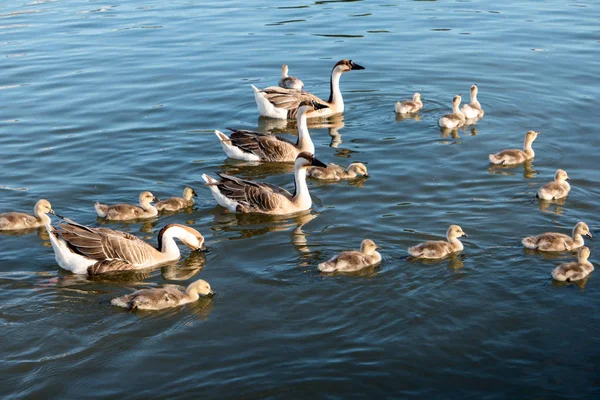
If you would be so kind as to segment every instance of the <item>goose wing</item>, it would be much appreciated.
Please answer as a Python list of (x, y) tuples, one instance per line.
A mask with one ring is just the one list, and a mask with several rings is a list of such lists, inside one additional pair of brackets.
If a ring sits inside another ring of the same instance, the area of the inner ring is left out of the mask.
[(320, 104), (324, 104), (328, 103), (318, 97), (308, 92), (300, 91), (293, 89), (289, 89), (273, 86), (261, 90), (261, 92), (268, 101), (276, 107), (288, 110), (288, 118), (296, 118), (298, 108), (303, 101), (314, 101)]
[[(67, 223), (58, 225), (63, 229), (59, 232), (71, 250), (79, 254), (94, 260), (103, 261), (118, 259), (133, 265), (141, 265), (151, 258), (154, 248), (137, 237), (128, 233), (104, 228), (92, 228), (69, 221)], [(122, 269), (124, 265), (114, 264), (98, 265), (99, 269), (109, 268), (112, 270)]]
[(244, 151), (255, 155), (266, 160), (278, 160), (290, 158), (295, 158), (296, 152), (296, 144), (287, 139), (282, 137), (253, 131), (243, 130), (235, 130), (228, 128), (233, 131), (230, 137), (232, 144)]
[(220, 173), (217, 174), (223, 179), (216, 184), (221, 194), (243, 205), (248, 206), (257, 210), (266, 212), (278, 208), (282, 200), (286, 200), (291, 201), (293, 197), (288, 191), (277, 186), (266, 183), (261, 183), (242, 179)]

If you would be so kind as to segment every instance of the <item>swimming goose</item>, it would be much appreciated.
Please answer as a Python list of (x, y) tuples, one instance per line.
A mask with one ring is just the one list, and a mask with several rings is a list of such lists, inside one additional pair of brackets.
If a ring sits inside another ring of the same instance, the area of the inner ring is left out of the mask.
[(193, 189), (189, 187), (185, 187), (183, 193), (183, 197), (175, 197), (169, 198), (165, 200), (159, 201), (155, 204), (155, 208), (159, 211), (177, 211), (194, 205), (194, 201), (193, 197), (197, 197), (197, 193)]
[(578, 261), (576, 262), (562, 263), (555, 268), (552, 273), (552, 278), (558, 281), (577, 281), (583, 279), (589, 275), (594, 269), (593, 265), (588, 260), (590, 255), (590, 251), (588, 247), (584, 246), (578, 250)]
[(423, 108), (423, 104), (420, 98), (420, 93), (414, 93), (412, 101), (409, 100), (401, 102), (399, 101), (395, 103), (395, 113), (406, 114), (415, 113)]
[(328, 105), (329, 108), (311, 111), (307, 114), (307, 118), (324, 117), (344, 112), (344, 104), (341, 92), (339, 86), (339, 81), (342, 74), (352, 70), (361, 70), (366, 69), (350, 60), (342, 60), (337, 62), (331, 72), (330, 85), (330, 96), (328, 101), (324, 101), (311, 93), (277, 87), (270, 87), (260, 90), (252, 85), (258, 110), (261, 116), (281, 119), (292, 118), (296, 116), (298, 105), (305, 100), (312, 100), (318, 103)]
[(60, 230), (47, 223), (46, 227), (55, 254), (55, 258), (60, 267), (76, 274), (83, 274), (94, 275), (110, 272), (135, 270), (147, 268), (167, 262), (176, 260), (180, 258), (180, 251), (174, 239), (178, 239), (193, 250), (205, 250), (204, 238), (198, 231), (190, 227), (178, 224), (169, 224), (162, 228), (158, 235), (157, 249), (135, 236), (125, 232), (102, 228), (93, 228), (82, 225), (68, 219), (64, 219), (65, 223), (59, 224)]
[(592, 239), (592, 235), (587, 224), (583, 222), (578, 222), (573, 229), (572, 234), (572, 238), (565, 234), (549, 232), (536, 236), (526, 237), (522, 239), (522, 243), (526, 248), (539, 250), (542, 251), (566, 251), (576, 249), (584, 245), (584, 240), (582, 234)]
[(295, 190), (293, 194), (282, 188), (266, 183), (261, 183), (242, 179), (219, 173), (221, 180), (217, 180), (205, 174), (202, 176), (218, 204), (233, 212), (246, 213), (259, 213), (277, 215), (283, 215), (306, 210), (312, 206), (312, 202), (306, 182), (306, 170), (309, 165), (326, 166), (311, 154), (305, 152), (299, 154), (295, 162), (294, 175)]
[(307, 125), (307, 113), (316, 110), (327, 108), (329, 106), (310, 100), (305, 100), (300, 103), (297, 116), (298, 136), (296, 143), (294, 143), (285, 138), (253, 131), (241, 130), (233, 130), (233, 133), (228, 137), (222, 132), (215, 130), (215, 133), (219, 139), (224, 150), (228, 157), (248, 161), (293, 162), (301, 152), (305, 152), (314, 153), (315, 148), (310, 136)]
[(524, 150), (514, 149), (504, 150), (497, 153), (488, 155), (490, 163), (498, 165), (504, 165), (519, 164), (534, 158), (535, 154), (532, 148), (532, 143), (540, 133), (535, 131), (528, 131), (525, 136)]
[(465, 124), (466, 119), (465, 116), (459, 108), (461, 101), (463, 95), (458, 95), (453, 97), (453, 113), (447, 114), (439, 119), (438, 123), (441, 128), (452, 129), (458, 128)]
[(448, 228), (446, 236), (447, 241), (431, 241), (419, 244), (408, 248), (408, 253), (412, 256), (417, 258), (436, 259), (442, 258), (453, 253), (459, 252), (463, 250), (463, 244), (457, 239), (462, 236), (467, 237), (469, 236), (464, 232), (460, 226), (456, 225), (452, 225)]
[(466, 118), (469, 119), (481, 118), (484, 116), (484, 112), (478, 100), (477, 101), (478, 88), (476, 84), (471, 86), (470, 92), (471, 102), (463, 105), (462, 111)]
[(278, 85), (283, 88), (288, 89), (302, 90), (304, 86), (303, 82), (298, 78), (294, 76), (288, 76), (288, 64), (283, 64), (282, 67), (282, 78), (279, 80)]
[(315, 179), (326, 180), (333, 180), (338, 181), (344, 179), (353, 179), (360, 175), (365, 177), (369, 177), (366, 166), (362, 163), (356, 162), (350, 164), (346, 170), (345, 170), (340, 166), (333, 163), (328, 164), (325, 168), (321, 167), (309, 167), (307, 170), (307, 176)]
[(54, 214), (50, 202), (44, 199), (40, 199), (34, 207), (34, 215), (18, 212), (9, 212), (0, 214), (0, 230), (19, 230), (40, 227), (50, 223), (50, 217), (47, 216), (47, 213)]
[(150, 288), (138, 290), (130, 294), (116, 298), (111, 301), (112, 305), (126, 308), (130, 310), (140, 309), (141, 310), (157, 310), (174, 307), (197, 301), (201, 296), (210, 296), (215, 295), (208, 282), (201, 279), (190, 284), (184, 291), (182, 287), (175, 285), (166, 285), (161, 288)]
[(126, 220), (155, 217), (159, 211), (150, 203), (159, 201), (151, 192), (145, 191), (140, 194), (139, 199), (139, 205), (122, 204), (108, 205), (101, 204), (98, 202), (95, 203), (95, 208), (98, 216), (110, 220)]
[(569, 183), (566, 181), (570, 180), (570, 179), (565, 170), (558, 169), (555, 174), (554, 181), (547, 184), (538, 189), (537, 193), (537, 197), (544, 200), (551, 200), (563, 198), (567, 196), (571, 188)]
[(360, 251), (345, 251), (318, 265), (318, 269), (323, 272), (333, 272), (337, 271), (342, 272), (350, 272), (359, 270), (363, 268), (378, 264), (382, 258), (379, 252), (377, 252), (378, 247), (372, 240), (366, 239), (361, 242)]

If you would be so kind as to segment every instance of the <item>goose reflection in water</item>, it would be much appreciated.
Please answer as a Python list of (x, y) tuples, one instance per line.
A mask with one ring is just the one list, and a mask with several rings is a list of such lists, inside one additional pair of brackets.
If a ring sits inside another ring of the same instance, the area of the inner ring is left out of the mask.
[(521, 164), (507, 165), (498, 165), (490, 164), (488, 168), (488, 173), (495, 174), (513, 176), (517, 174), (514, 171), (522, 166), (523, 168), (523, 177), (527, 179), (533, 178), (539, 173), (533, 169), (533, 160), (528, 160)]
[(206, 259), (205, 252), (191, 252), (189, 257), (175, 265), (170, 264), (161, 268), (161, 272), (164, 279), (178, 281), (189, 280), (198, 274), (206, 265)]
[(398, 123), (407, 120), (421, 121), (422, 119), (419, 113), (417, 112), (418, 113), (410, 114), (406, 114), (396, 113), (395, 116), (395, 121)]
[[(329, 117), (317, 118), (309, 118), (307, 121), (309, 131), (319, 129), (328, 129), (329, 136), (331, 136), (330, 147), (337, 148), (342, 142), (339, 130), (344, 127), (344, 118), (343, 114), (337, 114)], [(295, 135), (297, 136), (297, 122), (294, 120), (278, 119), (259, 117), (258, 120), (258, 131), (273, 134), (278, 134), (285, 133)], [(320, 139), (319, 133), (311, 132), (313, 142), (318, 143)]]

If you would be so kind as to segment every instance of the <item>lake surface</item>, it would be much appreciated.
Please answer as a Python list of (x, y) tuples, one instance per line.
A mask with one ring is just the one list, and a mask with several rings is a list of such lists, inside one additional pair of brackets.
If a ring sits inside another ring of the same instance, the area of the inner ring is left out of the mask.
[[(307, 398), (597, 398), (600, 394), (600, 277), (596, 271), (585, 283), (566, 285), (553, 283), (549, 273), (559, 263), (575, 259), (571, 253), (546, 255), (522, 249), (521, 237), (548, 231), (570, 232), (577, 221), (584, 221), (600, 236), (597, 214), (600, 203), (598, 81), (600, 66), (600, 3), (591, 0), (538, 2), (442, 1), (195, 2), (191, 1), (0, 1), (0, 160), (0, 211), (30, 211), (38, 198), (48, 198), (56, 211), (86, 225), (99, 226), (92, 203), (135, 202), (143, 189), (162, 197), (179, 196), (187, 184), (200, 193), (195, 210), (134, 224), (112, 223), (103, 226), (130, 232), (154, 244), (159, 229), (167, 223), (186, 223), (205, 234), (209, 254), (191, 254), (186, 247), (181, 260), (166, 267), (112, 279), (77, 277), (59, 268), (44, 232), (0, 236), (0, 397), (23, 398)], [(310, 125), (319, 160), (346, 165), (355, 160), (368, 164), (370, 179), (331, 184), (308, 182), (314, 201), (313, 211), (292, 217), (237, 216), (217, 207), (200, 174), (222, 172), (293, 188), (290, 165), (250, 165), (226, 159), (212, 131), (228, 127), (295, 133), (294, 122), (259, 120), (250, 84), (264, 87), (276, 84), (283, 62), (305, 83), (305, 89), (327, 99), (331, 67), (345, 57), (367, 68), (345, 74), (340, 82), (347, 108), (344, 116)], [(138, 288), (168, 283), (185, 285), (201, 277), (211, 283), (218, 296), (164, 312), (128, 312), (110, 305), (110, 300)], [(382, 266), (352, 275), (321, 275), (316, 265), (343, 250), (357, 248), (365, 237), (382, 246)], [(436, 262), (408, 261), (406, 248), (422, 241), (442, 238), (449, 224), (458, 224), (470, 235), (460, 256)], [(471, 84), (477, 83), (485, 117), (474, 125), (446, 135), (436, 125), (440, 116), (450, 111), (452, 97), (461, 92), (466, 102)], [(540, 130), (534, 163), (515, 168), (491, 169), (486, 155), (507, 148), (520, 148), (527, 130)], [(568, 171), (573, 189), (564, 204), (541, 204), (534, 199), (537, 188), (552, 179), (557, 167)], [(419, 90), (425, 105), (418, 118), (401, 120), (394, 113), (394, 102), (409, 97)], [(593, 264), (600, 260), (598, 241), (587, 241)]]

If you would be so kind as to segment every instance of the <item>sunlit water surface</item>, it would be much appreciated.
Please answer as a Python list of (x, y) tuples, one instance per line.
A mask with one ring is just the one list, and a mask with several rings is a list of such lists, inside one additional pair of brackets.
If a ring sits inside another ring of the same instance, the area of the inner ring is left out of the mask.
[[(111, 279), (88, 279), (59, 270), (44, 232), (0, 236), (0, 395), (6, 398), (160, 397), (165, 398), (334, 398), (403, 396), (421, 398), (598, 398), (600, 385), (597, 369), (600, 359), (600, 275), (578, 285), (553, 284), (549, 274), (557, 263), (573, 260), (573, 254), (546, 255), (522, 250), (521, 236), (552, 230), (568, 233), (578, 220), (586, 221), (599, 235), (598, 112), (600, 56), (600, 4), (592, 0), (535, 2), (447, 1), (192, 2), (188, 1), (11, 1), (0, 1), (0, 160), (0, 211), (30, 211), (39, 197), (50, 199), (56, 211), (82, 223), (98, 226), (92, 203), (135, 202), (140, 191), (151, 190), (158, 198), (179, 195), (186, 184), (200, 193), (195, 209), (136, 224), (108, 224), (154, 243), (159, 229), (167, 223), (187, 223), (205, 234), (210, 253), (190, 255), (186, 247), (182, 260), (164, 268)], [(294, 133), (294, 123), (258, 119), (250, 83), (263, 87), (276, 84), (283, 62), (315, 93), (328, 98), (330, 68), (341, 58), (350, 58), (367, 68), (344, 75), (341, 84), (346, 104), (345, 115), (310, 126), (318, 157), (328, 163), (366, 162), (371, 178), (334, 184), (309, 182), (314, 204), (312, 212), (285, 218), (233, 215), (216, 206), (200, 174), (223, 172), (293, 188), (289, 166), (255, 166), (226, 160), (212, 130), (232, 127)], [(110, 306), (110, 299), (138, 288), (169, 283), (185, 285), (202, 277), (218, 292), (217, 297), (164, 312), (132, 313)], [(322, 276), (315, 266), (340, 251), (354, 248), (367, 236), (382, 247), (382, 266), (353, 275)], [(438, 262), (408, 261), (406, 248), (423, 240), (441, 238), (453, 222), (470, 234), (461, 256)], [(456, 133), (443, 134), (436, 125), (439, 117), (450, 110), (451, 97), (461, 92), (466, 100), (471, 83), (478, 83), (486, 118)], [(510, 169), (489, 169), (487, 155), (503, 148), (521, 148), (526, 130), (540, 130), (534, 163)], [(564, 204), (540, 204), (533, 198), (538, 187), (551, 179), (557, 167), (570, 173), (573, 190)], [(426, 104), (418, 118), (402, 120), (393, 113), (395, 100), (410, 98), (418, 90)], [(589, 242), (592, 263), (600, 259), (598, 242)]]

